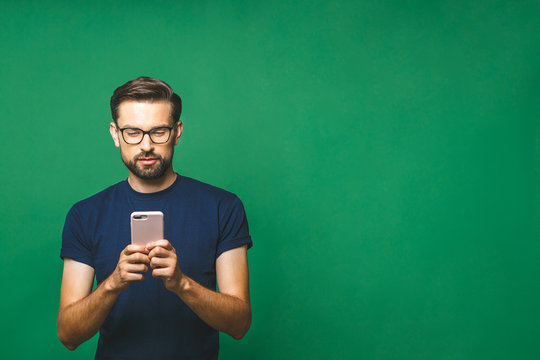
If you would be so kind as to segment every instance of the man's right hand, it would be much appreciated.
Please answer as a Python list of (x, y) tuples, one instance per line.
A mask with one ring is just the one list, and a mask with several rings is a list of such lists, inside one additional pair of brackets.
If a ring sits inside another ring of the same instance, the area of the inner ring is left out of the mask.
[(149, 252), (144, 245), (138, 245), (130, 244), (122, 251), (116, 268), (112, 274), (106, 279), (108, 288), (113, 291), (121, 292), (129, 287), (131, 281), (140, 281), (144, 280), (144, 273), (148, 273), (149, 269), (146, 264), (151, 263), (148, 254)]

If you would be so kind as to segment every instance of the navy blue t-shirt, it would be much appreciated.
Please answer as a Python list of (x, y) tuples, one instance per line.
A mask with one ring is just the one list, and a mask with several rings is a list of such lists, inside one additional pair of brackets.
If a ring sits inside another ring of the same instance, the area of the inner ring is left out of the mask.
[[(164, 236), (176, 250), (181, 271), (208, 289), (216, 290), (215, 260), (223, 252), (243, 245), (252, 246), (245, 211), (239, 198), (234, 194), (190, 178), (178, 175), (174, 183), (167, 189), (153, 193), (139, 193), (133, 190), (127, 181), (120, 182), (89, 198), (75, 204), (68, 213), (63, 231), (61, 257), (70, 258), (94, 267), (98, 285), (112, 273), (116, 267), (122, 250), (131, 243), (130, 224), (130, 214), (135, 211), (162, 211), (164, 215)], [(161, 279), (152, 278), (150, 271), (142, 282), (132, 282), (127, 290), (122, 292), (100, 330), (96, 359), (217, 359), (219, 345), (218, 332), (205, 323), (176, 295), (165, 288)]]

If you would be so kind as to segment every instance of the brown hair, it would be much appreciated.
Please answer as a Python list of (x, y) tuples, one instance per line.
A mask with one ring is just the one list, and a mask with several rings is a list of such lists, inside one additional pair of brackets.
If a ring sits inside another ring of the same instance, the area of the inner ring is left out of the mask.
[(127, 82), (116, 89), (113, 93), (110, 102), (112, 117), (116, 124), (119, 115), (117, 110), (122, 102), (131, 100), (138, 101), (147, 101), (151, 102), (158, 101), (169, 101), (171, 105), (171, 117), (175, 123), (179, 120), (182, 109), (182, 104), (180, 96), (176, 94), (168, 84), (158, 79), (142, 76)]

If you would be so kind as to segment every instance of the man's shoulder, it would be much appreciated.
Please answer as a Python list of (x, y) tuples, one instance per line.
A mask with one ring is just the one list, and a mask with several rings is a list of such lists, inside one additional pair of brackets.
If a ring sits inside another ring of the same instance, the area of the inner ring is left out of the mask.
[(75, 203), (72, 208), (81, 211), (87, 211), (91, 209), (102, 208), (102, 206), (109, 202), (114, 201), (119, 197), (122, 191), (122, 188), (125, 184), (125, 180), (124, 180), (110, 186), (103, 190), (91, 196), (81, 200)]
[(219, 202), (225, 200), (233, 200), (238, 198), (235, 194), (227, 190), (186, 176), (182, 176), (181, 181), (181, 185), (186, 192), (199, 198), (205, 198), (217, 201)]

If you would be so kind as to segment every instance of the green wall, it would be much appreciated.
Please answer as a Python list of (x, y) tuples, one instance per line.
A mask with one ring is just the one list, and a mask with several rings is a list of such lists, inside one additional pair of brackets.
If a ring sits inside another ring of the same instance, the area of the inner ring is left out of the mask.
[(92, 359), (97, 338), (70, 354), (55, 337), (62, 263), (59, 257), (63, 222), (71, 204), (127, 177), (127, 173), (109, 136), (109, 99), (115, 87), (139, 75), (155, 76), (169, 82), (184, 100), (184, 132), (173, 163), (178, 172), (237, 193), (245, 204), (255, 247), (249, 252), (253, 313), (253, 327), (240, 343), (221, 335), (221, 359), (537, 359), (540, 315), (539, 111), (540, 107), (540, 3), (536, 1), (235, 1), (231, 2), (181, 1), (82, 2), (74, 1), (5, 1), (0, 4), (0, 82), (2, 158), (0, 162), (1, 316), (1, 359)]

